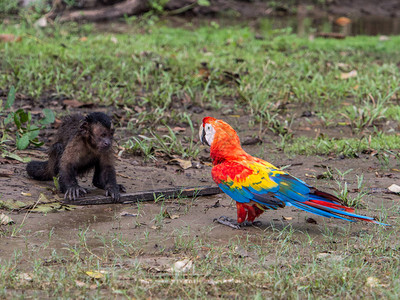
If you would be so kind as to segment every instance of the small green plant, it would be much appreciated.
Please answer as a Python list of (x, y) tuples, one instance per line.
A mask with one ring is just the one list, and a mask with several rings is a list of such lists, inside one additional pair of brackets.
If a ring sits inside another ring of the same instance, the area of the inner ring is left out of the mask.
[(363, 199), (368, 193), (364, 187), (364, 177), (363, 173), (361, 176), (356, 175), (357, 181), (357, 189), (355, 189), (356, 196), (352, 197), (349, 195), (350, 191), (349, 192), (348, 184), (345, 180), (345, 176), (353, 170), (351, 169), (341, 172), (340, 170), (336, 169), (338, 176), (335, 180), (338, 187), (339, 192), (336, 192), (336, 196), (341, 200), (343, 204), (349, 207), (363, 208), (366, 205), (363, 203)]
[(4, 1), (0, 1), (0, 15), (5, 15), (14, 14), (18, 13), (19, 9), (19, 0), (2, 0)]
[[(31, 144), (35, 146), (40, 146), (44, 143), (39, 141), (38, 137), (40, 130), (44, 128), (44, 126), (53, 123), (55, 119), (54, 113), (49, 109), (43, 109), (44, 118), (37, 121), (32, 121), (32, 116), (30, 111), (24, 111), (23, 109), (19, 109), (14, 112), (9, 112), (7, 116), (4, 120), (4, 124), (2, 124), (6, 129), (8, 125), (13, 123), (16, 127), (15, 133), (15, 137), (16, 145), (17, 149), (21, 150), (25, 149)], [(10, 109), (13, 104), (15, 100), (15, 88), (11, 86), (8, 96), (6, 104), (3, 109)], [(1, 106), (0, 108), (0, 114), (2, 111)], [(12, 131), (12, 129), (7, 129), (8, 131)]]
[(145, 136), (140, 135), (137, 139), (137, 137), (133, 137), (126, 142), (123, 146), (125, 149), (137, 155), (141, 155), (145, 157), (145, 159), (156, 160), (154, 153), (153, 139)]

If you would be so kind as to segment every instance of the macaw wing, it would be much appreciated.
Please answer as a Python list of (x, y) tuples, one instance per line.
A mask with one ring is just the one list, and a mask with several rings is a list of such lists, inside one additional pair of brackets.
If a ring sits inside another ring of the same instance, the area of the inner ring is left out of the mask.
[(244, 163), (234, 162), (227, 162), (214, 166), (212, 173), (213, 179), (223, 191), (236, 201), (240, 203), (247, 203), (251, 205), (257, 203), (260, 208), (265, 209), (277, 209), (278, 207), (291, 206), (325, 217), (331, 218), (332, 217), (350, 221), (357, 219), (383, 225), (388, 225), (377, 221), (372, 217), (355, 214), (354, 208), (344, 206), (338, 198), (333, 195), (318, 190), (308, 185), (301, 180), (291, 175), (268, 164), (264, 164), (261, 160), (256, 162), (248, 162)]
[(279, 186), (274, 181), (270, 180), (266, 171), (261, 169), (256, 168), (252, 165), (246, 166), (237, 162), (227, 162), (214, 166), (212, 170), (212, 177), (221, 189), (224, 192), (237, 202), (242, 203), (247, 203), (251, 204), (255, 202), (261, 205), (266, 209), (275, 209), (285, 206), (284, 202), (275, 197), (275, 193), (279, 190)]

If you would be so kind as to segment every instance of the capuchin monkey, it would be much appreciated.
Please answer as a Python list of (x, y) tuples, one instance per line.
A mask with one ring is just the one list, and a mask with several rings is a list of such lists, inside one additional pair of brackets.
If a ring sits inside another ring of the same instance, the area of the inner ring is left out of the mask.
[(112, 148), (113, 137), (114, 131), (110, 117), (103, 113), (99, 112), (94, 112), (86, 116), (78, 115), (67, 116), (63, 121), (59, 128), (53, 143), (48, 151), (49, 157), (48, 161), (41, 162), (36, 160), (27, 164), (27, 174), (38, 181), (52, 180), (54, 176), (59, 176), (59, 182), (60, 190), (64, 195), (64, 199), (74, 200), (88, 192), (78, 185), (77, 175), (81, 175), (89, 171), (94, 168), (93, 185), (106, 191), (106, 196), (110, 195), (115, 202), (120, 201), (120, 192), (125, 192), (125, 188), (121, 185), (117, 184), (114, 159)]

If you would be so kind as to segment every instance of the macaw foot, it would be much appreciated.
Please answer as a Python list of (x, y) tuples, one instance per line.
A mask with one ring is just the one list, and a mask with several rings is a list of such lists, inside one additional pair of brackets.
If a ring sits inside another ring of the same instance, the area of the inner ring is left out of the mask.
[(214, 219), (214, 222), (221, 223), (219, 224), (225, 225), (232, 228), (236, 229), (240, 229), (244, 227), (251, 226), (260, 226), (262, 223), (259, 221), (251, 222), (247, 221), (247, 220), (239, 224), (237, 221), (231, 218), (224, 216), (222, 216), (217, 219)]
[(234, 229), (240, 229), (241, 227), (241, 225), (235, 220), (231, 218), (225, 216), (221, 216), (221, 217), (214, 219), (213, 221), (226, 226), (230, 227)]

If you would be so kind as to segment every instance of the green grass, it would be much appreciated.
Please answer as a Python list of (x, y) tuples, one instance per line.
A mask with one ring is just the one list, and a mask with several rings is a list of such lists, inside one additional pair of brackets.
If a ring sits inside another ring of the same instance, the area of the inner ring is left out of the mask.
[[(125, 117), (129, 120), (128, 127), (135, 133), (143, 133), (150, 137), (149, 129), (168, 124), (189, 124), (182, 108), (189, 103), (221, 112), (226, 111), (239, 112), (249, 115), (249, 123), (264, 121), (274, 134), (285, 136), (292, 122), (304, 110), (315, 111), (318, 118), (328, 127), (344, 123), (350, 125), (355, 134), (370, 130), (376, 124), (390, 119), (399, 125), (398, 86), (400, 74), (397, 64), (399, 36), (394, 36), (386, 41), (379, 41), (378, 37), (359, 36), (349, 37), (344, 40), (320, 39), (310, 40), (296, 36), (285, 30), (269, 30), (263, 33), (264, 40), (255, 39), (255, 32), (250, 28), (235, 26), (222, 28), (202, 26), (191, 30), (158, 25), (139, 27), (132, 24), (127, 27), (127, 33), (120, 34), (99, 32), (91, 25), (56, 25), (43, 29), (32, 29), (27, 22), (16, 25), (0, 25), (0, 31), (21, 36), (22, 42), (0, 44), (0, 86), (8, 87), (15, 86), (18, 92), (31, 97), (36, 101), (54, 96), (105, 105), (124, 107)], [(316, 150), (299, 150), (295, 152), (310, 154), (324, 154), (327, 150), (320, 151), (322, 144), (315, 144)], [(357, 76), (346, 80), (340, 79), (341, 73), (357, 70)]]
[[(212, 99), (229, 97), (244, 105), (254, 114), (266, 112), (275, 102), (285, 100), (301, 104), (307, 103), (318, 108), (328, 103), (337, 107), (350, 98), (353, 103), (361, 103), (371, 95), (374, 99), (395, 89), (400, 75), (395, 58), (400, 37), (393, 37), (388, 41), (380, 42), (377, 37), (350, 37), (342, 41), (319, 39), (312, 41), (289, 34), (275, 32), (265, 36), (265, 40), (256, 40), (251, 29), (234, 27), (217, 29), (206, 27), (190, 30), (162, 27), (152, 27), (143, 34), (134, 30), (129, 34), (99, 34), (87, 27), (66, 27), (33, 31), (23, 25), (18, 28), (14, 26), (1, 27), (2, 31), (23, 36), (22, 42), (1, 45), (2, 52), (0, 86), (15, 85), (18, 91), (36, 98), (42, 97), (46, 93), (55, 93), (84, 101), (99, 101), (103, 103), (121, 103), (129, 105), (145, 103), (158, 108), (169, 107), (173, 96), (181, 97), (185, 93), (199, 102), (208, 102)], [(348, 65), (347, 70), (358, 69), (358, 76), (347, 80), (339, 79), (341, 72), (338, 63)], [(223, 71), (240, 74), (241, 85), (237, 88), (222, 78)], [(202, 63), (207, 63), (210, 73), (208, 79), (198, 75)], [(87, 41), (81, 41), (80, 37), (87, 37)]]
[(355, 157), (368, 150), (372, 150), (382, 151), (390, 149), (400, 149), (400, 136), (396, 135), (390, 135), (382, 134), (378, 136), (371, 136), (371, 140), (369, 137), (334, 139), (336, 138), (321, 137), (316, 139), (304, 137), (295, 138), (286, 144), (284, 149), (286, 153), (308, 155), (319, 155), (342, 154), (348, 157)]
[[(212, 230), (206, 228), (194, 234), (188, 226), (175, 230), (168, 236), (153, 230), (148, 241), (144, 235), (135, 235), (127, 239), (117, 233), (103, 234), (84, 228), (79, 231), (73, 244), (65, 243), (63, 250), (51, 250), (52, 236), (48, 235), (48, 241), (25, 256), (21, 251), (16, 251), (14, 258), (8, 260), (0, 259), (0, 285), (4, 288), (0, 290), (0, 296), (4, 298), (20, 295), (20, 291), (24, 289), (24, 295), (32, 297), (75, 297), (108, 298), (112, 295), (141, 298), (151, 295), (156, 298), (176, 297), (205, 299), (222, 295), (243, 298), (285, 297), (290, 298), (363, 297), (374, 298), (381, 297), (396, 298), (400, 292), (399, 275), (398, 239), (393, 238), (399, 234), (397, 227), (386, 230), (377, 226), (357, 234), (351, 234), (349, 225), (335, 231), (330, 227), (320, 227), (317, 234), (296, 230), (290, 225), (280, 228), (270, 228), (263, 233), (242, 233), (222, 242), (211, 241)], [(155, 250), (150, 259), (140, 253), (155, 243), (161, 244), (168, 239), (172, 239), (172, 248)], [(170, 268), (176, 261), (188, 260), (193, 265), (185, 272), (173, 272)], [(151, 267), (156, 257), (162, 257), (167, 263)], [(100, 278), (95, 278), (88, 272), (100, 272)]]

